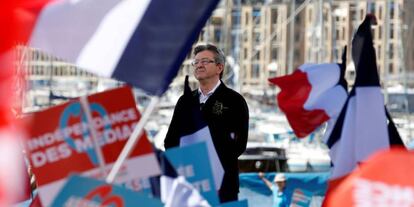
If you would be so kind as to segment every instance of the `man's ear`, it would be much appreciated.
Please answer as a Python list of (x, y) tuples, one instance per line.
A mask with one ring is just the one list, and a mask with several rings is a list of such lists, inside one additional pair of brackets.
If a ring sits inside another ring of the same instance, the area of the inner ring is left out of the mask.
[(220, 63), (218, 65), (221, 70), (220, 72), (221, 74), (224, 70), (224, 65)]

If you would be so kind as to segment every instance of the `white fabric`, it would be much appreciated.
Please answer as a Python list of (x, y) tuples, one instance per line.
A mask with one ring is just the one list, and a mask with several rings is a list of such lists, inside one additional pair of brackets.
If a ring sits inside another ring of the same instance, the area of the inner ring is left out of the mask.
[(20, 140), (19, 136), (22, 136), (9, 127), (0, 126), (0, 131), (0, 188), (8, 190), (1, 195), (0, 196), (0, 205), (4, 205), (7, 206), (17, 198), (24, 198), (24, 196), (30, 197), (29, 195), (25, 195), (27, 185), (28, 184), (24, 183), (29, 181), (25, 179), (29, 176), (23, 174), (28, 172), (24, 168), (25, 164), (24, 159), (22, 152), (22, 148), (19, 142)]
[(371, 155), (376, 152), (383, 149), (389, 148), (389, 143), (387, 121), (384, 106), (384, 101), (379, 87), (357, 87), (355, 96), (350, 98), (346, 112), (345, 119), (342, 128), (342, 133), (340, 139), (330, 150), (330, 155), (334, 165), (332, 171), (331, 179), (339, 178), (348, 174), (361, 162), (365, 160)]
[(180, 146), (186, 146), (197, 143), (204, 142), (205, 142), (207, 147), (209, 160), (209, 163), (211, 167), (214, 180), (215, 189), (218, 190), (220, 189), (221, 185), (224, 175), (224, 169), (220, 161), (217, 153), (214, 146), (208, 126), (205, 127), (192, 134), (185, 136), (181, 137), (180, 142)]
[(173, 189), (174, 178), (167, 176), (164, 175), (160, 176), (160, 193), (161, 201), (164, 203), (166, 203), (170, 193), (171, 192), (173, 191), (172, 187)]
[[(163, 186), (166, 188), (161, 192), (167, 192), (167, 195), (165, 195), (165, 207), (176, 207), (180, 206), (191, 207), (209, 207), (209, 204), (191, 184), (187, 182), (183, 176), (180, 176), (176, 178), (164, 178), (164, 180), (171, 179), (163, 184), (168, 184), (173, 186)], [(163, 188), (162, 184), (160, 188)], [(171, 189), (167, 191), (166, 189)], [(166, 176), (161, 176), (164, 177)]]
[(335, 143), (336, 147), (335, 148), (331, 148), (329, 153), (332, 161), (334, 165), (332, 169), (331, 179), (339, 178), (349, 173), (356, 165), (356, 159), (354, 150), (356, 134), (355, 127), (356, 116), (355, 113), (355, 97), (352, 97), (349, 101), (348, 106), (346, 110), (345, 120), (342, 127), (342, 133), (340, 139)]
[(31, 47), (39, 48), (48, 53), (76, 64), (80, 67), (102, 76), (110, 77), (118, 62), (121, 55), (131, 36), (141, 19), (150, 2), (150, 0), (86, 0), (70, 1), (72, 0), (63, 0), (61, 1), (54, 1), (46, 5), (39, 15), (38, 20), (32, 33), (29, 43)]
[(379, 87), (356, 87), (356, 96), (357, 100), (356, 105), (357, 118), (356, 123), (356, 132), (358, 132), (357, 142), (356, 147), (356, 154), (359, 161), (365, 160), (370, 155), (379, 150), (389, 148), (389, 139), (388, 132), (387, 121), (384, 104), (384, 100), (383, 96)]
[(90, 72), (103, 76), (110, 77), (130, 39), (146, 10), (150, 0), (123, 0), (107, 14), (98, 28), (94, 35), (82, 51), (77, 60), (79, 67), (90, 69)]
[(305, 103), (304, 108), (308, 110), (322, 109), (331, 118), (335, 117), (340, 111), (347, 97), (347, 91), (341, 85), (337, 85), (340, 77), (340, 68), (338, 64), (304, 64), (299, 67), (299, 69), (307, 74), (308, 81), (309, 81), (312, 87), (311, 91), (308, 98)]

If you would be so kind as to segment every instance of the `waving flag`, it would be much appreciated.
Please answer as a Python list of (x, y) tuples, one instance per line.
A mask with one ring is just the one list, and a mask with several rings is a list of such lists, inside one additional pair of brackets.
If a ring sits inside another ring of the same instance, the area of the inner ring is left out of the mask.
[(210, 206), (208, 200), (203, 197), (202, 193), (195, 188), (183, 175), (178, 175), (173, 166), (170, 162), (165, 154), (162, 154), (163, 158), (160, 165), (164, 165), (166, 168), (163, 169), (165, 174), (161, 175), (160, 182), (161, 195), (161, 200), (164, 202), (166, 207), (185, 206), (191, 207), (192, 206)]
[(157, 157), (162, 171), (162, 176), (152, 177), (151, 180), (151, 187), (153, 195), (158, 198), (164, 203), (166, 207), (183, 206), (210, 206), (208, 202), (197, 190), (194, 186), (187, 182), (183, 176), (179, 176), (176, 170), (167, 157), (165, 153), (159, 150), (156, 150)]
[(210, 207), (209, 203), (206, 201), (194, 187), (193, 185), (186, 181), (186, 179), (182, 176), (180, 176), (168, 182), (171, 182), (171, 187), (167, 197), (165, 207), (187, 206), (190, 207)]
[[(159, 176), (152, 177), (150, 178), (151, 188), (152, 193), (155, 197), (159, 198), (165, 203), (166, 198), (164, 196), (163, 198), (160, 196), (167, 194), (170, 189), (167, 190), (167, 192), (160, 192), (163, 190), (161, 186), (161, 182), (169, 182), (175, 178), (179, 177), (178, 176), (177, 172), (166, 157), (163, 151), (159, 150), (154, 147), (154, 150), (156, 154), (158, 162), (159, 162), (161, 170), (161, 175)], [(172, 183), (163, 183), (164, 186), (168, 186), (168, 187), (172, 186)]]
[(280, 87), (281, 91), (277, 97), (279, 107), (285, 114), (291, 127), (297, 137), (304, 137), (308, 135), (326, 121), (330, 120), (333, 124), (347, 98), (347, 84), (344, 78), (346, 59), (346, 47), (342, 59), (342, 64), (306, 64), (299, 66), (299, 68), (289, 75), (269, 79), (270, 82)]
[(29, 45), (73, 63), (84, 69), (102, 76), (115, 78), (127, 82), (144, 90), (151, 94), (160, 95), (166, 90), (169, 84), (176, 75), (181, 64), (206, 21), (217, 4), (219, 0), (176, 0), (172, 1), (152, 0), (80, 0), (76, 1), (68, 0), (41, 0), (37, 1), (26, 1), (18, 9), (19, 18), (23, 26), (22, 40), (28, 41)]
[(352, 50), (353, 58), (356, 68), (356, 77), (355, 84), (340, 114), (327, 143), (330, 150), (330, 154), (333, 164), (330, 187), (328, 191), (333, 189), (339, 180), (350, 173), (360, 162), (364, 162), (370, 155), (380, 150), (387, 149), (393, 144), (404, 145), (395, 127), (384, 106), (384, 101), (380, 86), (376, 63), (376, 57), (372, 39), (371, 28), (371, 16), (367, 16), (363, 22), (359, 27), (352, 42)]

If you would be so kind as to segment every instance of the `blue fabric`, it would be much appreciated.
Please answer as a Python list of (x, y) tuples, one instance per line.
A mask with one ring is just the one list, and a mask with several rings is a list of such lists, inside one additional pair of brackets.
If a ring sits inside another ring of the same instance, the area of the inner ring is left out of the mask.
[(149, 179), (151, 187), (151, 192), (153, 196), (157, 198), (161, 198), (161, 185), (160, 180), (162, 174), (163, 175), (168, 176), (174, 178), (176, 178), (178, 175), (176, 171), (168, 159), (163, 151), (159, 150), (155, 147), (153, 147), (153, 149), (155, 153), (161, 169), (161, 175), (160, 175), (158, 176), (150, 177)]
[[(287, 179), (285, 192), (286, 194), (288, 204), (290, 204), (291, 197), (294, 190), (298, 188), (304, 190), (311, 192), (315, 196), (322, 199), (325, 194), (327, 186), (327, 181), (329, 177), (330, 173), (328, 172), (321, 172), (319, 173), (284, 173)], [(239, 199), (247, 199), (250, 206), (260, 207), (271, 206), (273, 205), (273, 199), (272, 192), (259, 177), (257, 173), (242, 173), (239, 175), (240, 183), (240, 188)], [(269, 181), (273, 181), (276, 173), (266, 173), (265, 176)]]
[(160, 95), (165, 92), (173, 78), (175, 77), (183, 61), (190, 50), (200, 31), (216, 6), (219, 0), (176, 0), (172, 1), (152, 0), (149, 5), (140, 23), (129, 41), (127, 46), (114, 71), (112, 77), (127, 82), (144, 90), (154, 95)]

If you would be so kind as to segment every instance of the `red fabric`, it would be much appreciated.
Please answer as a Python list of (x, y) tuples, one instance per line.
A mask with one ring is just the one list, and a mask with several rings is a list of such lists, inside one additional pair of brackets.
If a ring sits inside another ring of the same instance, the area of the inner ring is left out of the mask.
[(382, 151), (369, 158), (366, 163), (349, 175), (330, 195), (325, 198), (325, 206), (329, 207), (333, 206), (338, 207), (367, 206), (379, 206), (380, 203), (383, 206), (414, 206), (414, 181), (413, 177), (414, 167), (414, 152), (406, 150), (402, 148), (395, 148), (390, 150)]
[[(18, 193), (20, 193), (15, 199), (13, 202), (14, 203), (19, 203), (31, 199), (32, 194), (30, 180), (29, 174), (25, 172), (23, 172), (22, 175), (23, 176), (21, 181), (23, 185), (21, 189), (21, 192)], [(23, 168), (24, 170), (27, 169), (26, 166), (23, 166)], [(24, 164), (23, 162), (22, 164)]]
[(282, 91), (278, 94), (277, 99), (279, 107), (285, 114), (287, 118), (289, 123), (293, 130), (296, 136), (300, 138), (307, 136), (317, 128), (323, 123), (328, 120), (329, 120), (329, 116), (322, 110), (311, 110), (311, 111), (304, 109), (304, 105), (310, 94), (312, 86), (308, 80), (306, 73), (299, 70), (295, 70), (293, 74), (269, 79), (270, 82), (280, 87)]
[(3, 39), (0, 42), (0, 54), (8, 50), (17, 43), (26, 43), (33, 28), (36, 20), (42, 8), (48, 3), (55, 0), (0, 0), (0, 25), (2, 29), (0, 31), (0, 37)]
[(42, 207), (42, 205), (40, 199), (38, 195), (36, 195), (33, 199), (29, 207)]
[[(0, 44), (0, 126), (0, 139), (4, 141), (8, 139), (13, 140), (10, 142), (18, 142), (17, 138), (22, 130), (15, 121), (15, 116), (12, 111), (13, 103), (17, 100), (15, 97), (15, 74), (14, 66), (15, 60), (13, 48), (16, 44), (25, 42), (29, 38), (21, 38), (25, 35), (21, 33), (26, 26), (22, 24), (21, 8), (24, 5), (32, 4), (41, 1), (25, 0), (0, 0), (0, 28), (1, 26), (0, 35), (1, 39)], [(14, 166), (7, 165), (7, 162), (0, 162), (0, 169), (11, 169), (11, 171), (0, 173), (0, 206), (8, 206), (12, 203), (24, 201), (30, 198), (30, 183), (24, 163), (23, 157), (19, 157), (20, 150), (11, 143), (10, 147), (17, 150), (4, 150), (0, 151), (0, 156), (5, 157), (10, 157), (13, 161)], [(7, 183), (20, 183), (22, 186), (14, 192)], [(20, 172), (15, 172), (14, 168), (18, 171), (23, 170)], [(15, 167), (21, 164), (21, 168)], [(10, 145), (3, 145), (8, 147)], [(3, 144), (8, 142), (2, 142)]]
[(40, 13), (44, 6), (51, 2), (57, 0), (20, 0), (14, 13), (16, 22), (18, 26), (16, 35), (15, 37), (19, 43), (27, 43), (30, 37), (30, 35), (36, 23), (37, 19), (40, 14)]
[[(14, 41), (15, 25), (14, 27), (12, 16), (13, 18), (12, 12), (15, 7), (15, 1), (1, 0), (0, 3), (0, 28), (1, 26), (0, 35), (1, 39), (0, 44), (0, 100), (1, 98), (0, 107), (0, 130), (4, 130), (11, 122), (11, 114), (8, 110), (11, 104), (11, 100), (5, 97), (10, 97), (12, 94), (11, 88), (12, 68), (12, 61), (5, 59), (5, 52), (11, 49)], [(5, 174), (0, 172), (0, 206), (8, 205), (10, 199), (7, 191), (8, 187), (4, 184), (6, 179), (9, 179)], [(0, 133), (0, 139), (4, 139), (3, 135)], [(0, 152), (0, 156), (4, 155), (5, 152)], [(2, 169), (1, 166), (4, 163), (0, 163), (0, 169)]]
[(330, 196), (334, 193), (337, 188), (342, 182), (343, 181), (348, 177), (346, 176), (344, 176), (339, 178), (331, 180), (328, 181), (327, 190), (325, 194), (325, 198), (323, 204), (322, 202), (322, 207), (326, 207), (328, 206), (326, 202)]

